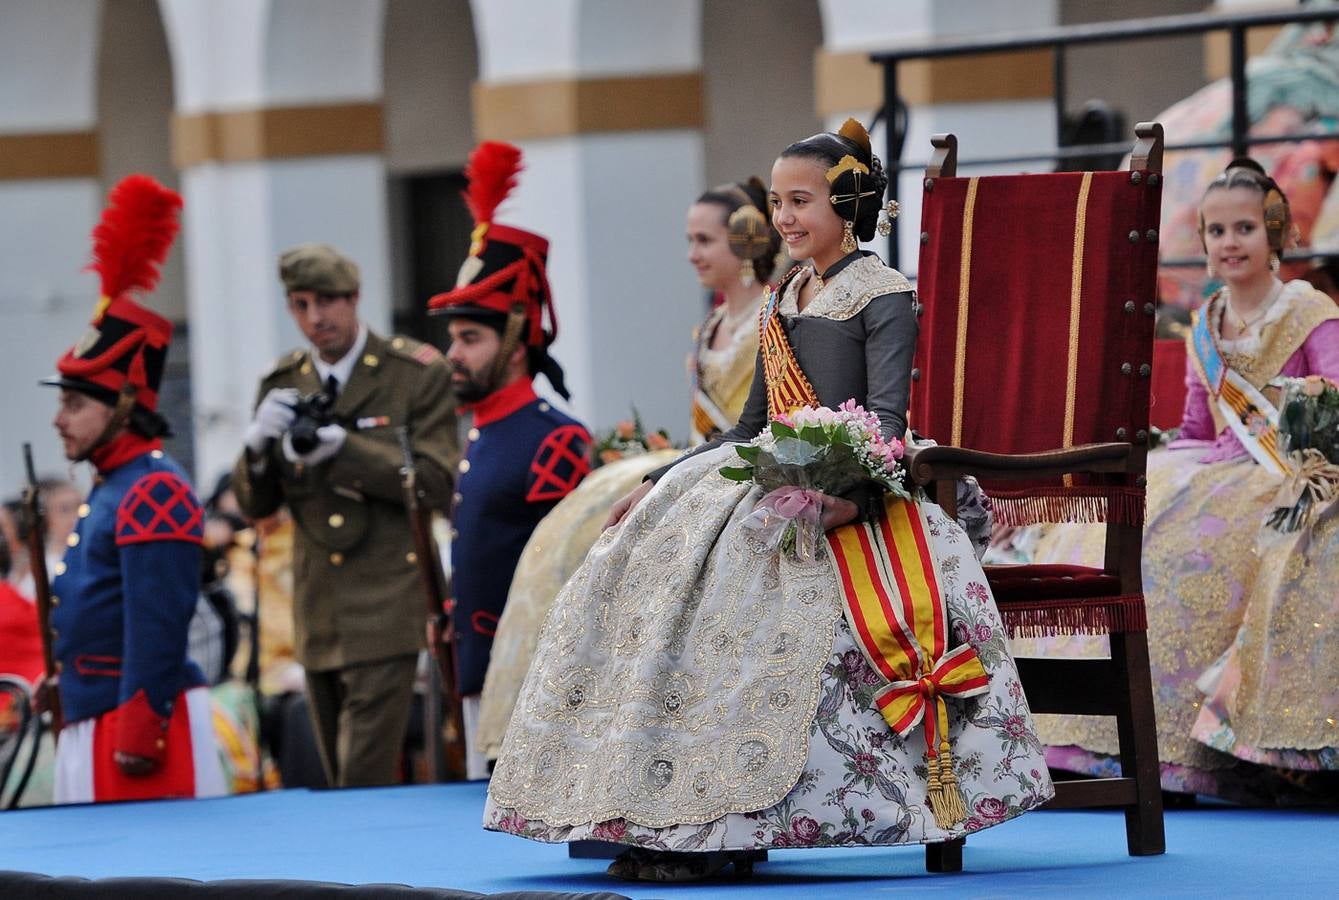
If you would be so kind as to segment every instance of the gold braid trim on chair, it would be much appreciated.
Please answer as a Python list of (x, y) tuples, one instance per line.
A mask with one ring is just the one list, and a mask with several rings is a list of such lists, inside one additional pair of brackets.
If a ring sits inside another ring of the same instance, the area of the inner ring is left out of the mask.
[(1140, 487), (1088, 485), (1071, 487), (1059, 486), (1043, 486), (1017, 491), (991, 491), (987, 496), (996, 525), (1021, 526), (1045, 523), (1112, 523), (1143, 526), (1145, 510), (1145, 490)]

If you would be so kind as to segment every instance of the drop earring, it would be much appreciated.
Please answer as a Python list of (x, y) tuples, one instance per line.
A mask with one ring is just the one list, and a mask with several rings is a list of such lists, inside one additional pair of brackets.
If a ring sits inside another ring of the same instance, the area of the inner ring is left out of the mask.
[(749, 259), (741, 260), (739, 276), (740, 283), (745, 287), (751, 287), (755, 281), (755, 274), (753, 261)]
[(843, 226), (843, 235), (840, 247), (843, 253), (848, 255), (856, 251), (858, 246), (853, 230), (853, 222), (849, 220), (845, 220)]

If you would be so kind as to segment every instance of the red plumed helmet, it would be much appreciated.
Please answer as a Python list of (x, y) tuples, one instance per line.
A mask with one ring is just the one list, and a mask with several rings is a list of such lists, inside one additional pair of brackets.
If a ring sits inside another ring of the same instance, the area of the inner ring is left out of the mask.
[[(526, 328), (522, 338), (528, 347), (545, 348), (557, 337), (557, 324), (546, 274), (548, 241), (538, 234), (493, 222), (496, 210), (515, 187), (522, 167), (521, 149), (504, 142), (491, 141), (480, 144), (471, 154), (465, 172), (468, 185), (462, 196), (475, 221), (469, 255), (460, 268), (455, 287), (428, 300), (429, 313), (484, 319), (504, 317), (518, 304), (525, 306)], [(546, 309), (549, 327), (546, 331), (543, 321)]]
[(179, 230), (181, 196), (148, 176), (135, 174), (114, 185), (99, 224), (93, 229), (93, 259), (89, 268), (99, 274), (102, 292), (88, 330), (57, 362), (58, 374), (42, 383), (83, 391), (105, 402), (114, 403), (121, 394), (131, 394), (136, 405), (155, 413), (172, 326), (170, 321), (136, 302), (131, 293), (148, 293), (158, 285), (161, 266)]

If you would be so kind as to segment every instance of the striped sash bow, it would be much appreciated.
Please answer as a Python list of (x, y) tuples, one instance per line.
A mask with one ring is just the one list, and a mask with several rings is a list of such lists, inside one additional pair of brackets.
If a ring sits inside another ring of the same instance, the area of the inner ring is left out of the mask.
[(946, 697), (963, 699), (987, 692), (990, 680), (974, 648), (968, 643), (948, 651), (947, 609), (938, 580), (938, 565), (931, 552), (924, 515), (917, 503), (886, 495), (883, 515), (878, 521), (854, 523), (831, 530), (826, 537), (842, 587), (843, 611), (864, 657), (883, 684), (874, 697), (880, 712), (894, 732), (904, 737), (922, 723), (927, 746), (929, 802), (937, 824), (947, 829), (964, 821), (968, 814), (952, 769)]

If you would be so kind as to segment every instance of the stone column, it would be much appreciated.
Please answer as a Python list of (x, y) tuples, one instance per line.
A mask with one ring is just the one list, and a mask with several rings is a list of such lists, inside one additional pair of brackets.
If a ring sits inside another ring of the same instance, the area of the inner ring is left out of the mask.
[(475, 89), (475, 130), (480, 139), (506, 139), (523, 147), (527, 167), (515, 196), (502, 208), (497, 220), (540, 232), (551, 241), (549, 272), (561, 329), (553, 352), (565, 368), (575, 414), (595, 429), (627, 417), (634, 402), (650, 427), (666, 427), (679, 439), (686, 437), (689, 396), (683, 360), (690, 349), (690, 330), (702, 317), (701, 291), (683, 258), (684, 212), (703, 188), (700, 4), (695, 0), (555, 0), (542, 4), (513, 0), (476, 0), (472, 3), (479, 47), (480, 79)]
[(0, 492), (7, 496), (19, 490), (23, 475), (21, 442), (31, 441), (41, 473), (59, 473), (65, 469), (60, 445), (50, 424), (56, 408), (56, 391), (37, 385), (38, 380), (54, 372), (57, 358), (81, 336), (98, 299), (97, 277), (83, 270), (90, 258), (90, 233), (100, 211), (96, 78), (100, 5), (82, 0), (7, 3), (0, 28), (0, 220), (4, 225), (0, 249), (0, 355), (7, 378), (0, 409), (4, 440), (0, 441)]

